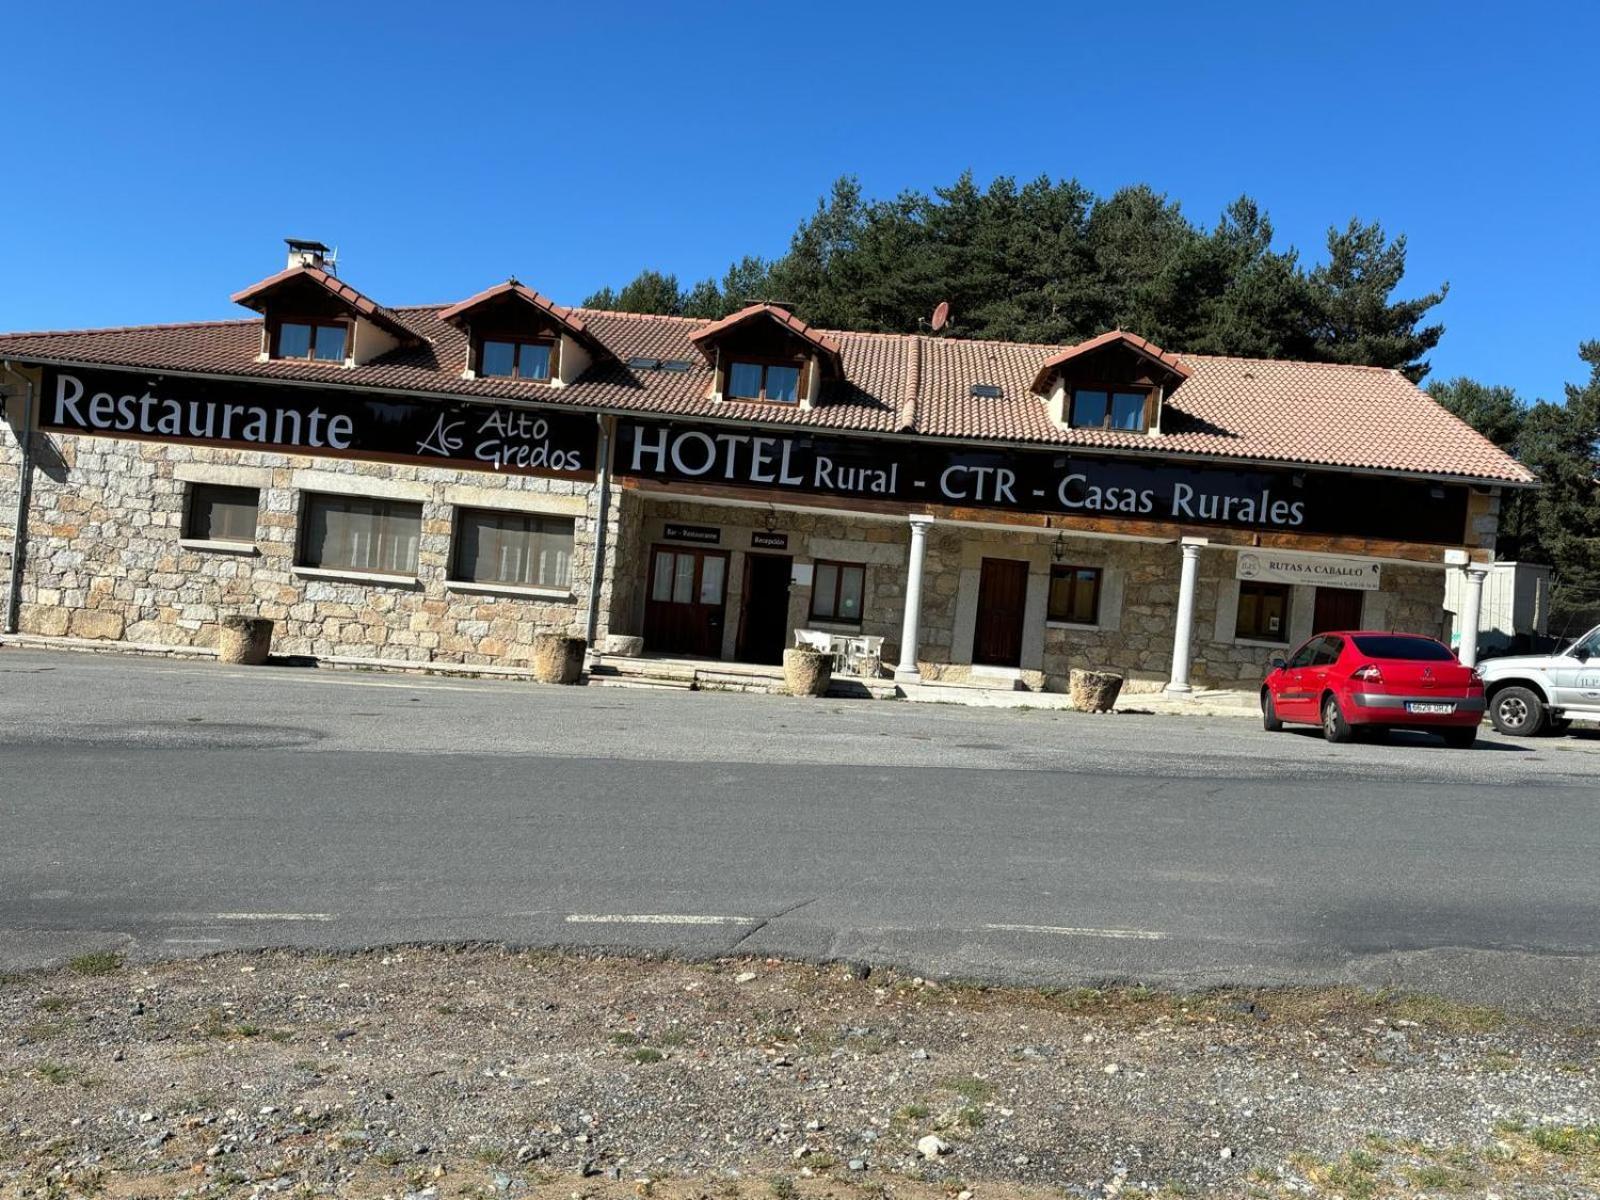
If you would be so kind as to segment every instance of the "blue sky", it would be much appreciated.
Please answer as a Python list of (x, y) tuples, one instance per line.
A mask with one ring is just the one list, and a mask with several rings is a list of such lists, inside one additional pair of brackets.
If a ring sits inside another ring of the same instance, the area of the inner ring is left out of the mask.
[(1241, 192), (1268, 209), (1282, 242), (1317, 257), (1329, 226), (1359, 215), (1409, 237), (1408, 295), (1450, 281), (1432, 379), (1468, 374), (1552, 399), (1581, 374), (1577, 342), (1600, 337), (1600, 104), (1589, 57), (1600, 23), (1595, 5), (1352, 4), (870, 4), (21, 4), (8, 18), (0, 330), (64, 328), (239, 316), (226, 296), (281, 267), (283, 235), (314, 236), (340, 246), (343, 276), (385, 304), (453, 301), (513, 274), (565, 303), (652, 265), (692, 282), (747, 252), (774, 256), (838, 174), (855, 173), (874, 196), (947, 183), (958, 174), (1076, 177), (1098, 192), (1147, 181), (1207, 224)]

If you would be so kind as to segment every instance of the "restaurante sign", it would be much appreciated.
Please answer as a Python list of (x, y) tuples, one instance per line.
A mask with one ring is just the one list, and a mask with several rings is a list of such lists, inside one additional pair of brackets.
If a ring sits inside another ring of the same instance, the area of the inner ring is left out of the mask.
[(92, 434), (424, 462), (443, 460), (456, 467), (580, 478), (593, 477), (596, 431), (593, 416), (509, 406), (369, 395), (343, 391), (54, 368), (46, 370), (41, 427)]
[(1465, 532), (1466, 488), (1381, 476), (1355, 478), (1324, 472), (1200, 465), (1160, 458), (1115, 458), (1072, 450), (979, 449), (882, 439), (753, 432), (747, 428), (698, 427), (625, 420), (619, 422), (615, 471), (635, 478), (788, 492), (869, 502), (894, 501), (913, 507), (936, 505), (1088, 517), (1457, 544)]

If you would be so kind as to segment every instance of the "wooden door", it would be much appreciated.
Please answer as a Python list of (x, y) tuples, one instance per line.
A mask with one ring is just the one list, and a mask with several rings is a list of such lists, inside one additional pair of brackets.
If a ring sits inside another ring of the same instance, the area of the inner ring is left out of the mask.
[(648, 651), (703, 657), (720, 657), (725, 606), (727, 551), (659, 545), (652, 548), (650, 575), (645, 614), (645, 646)]
[(782, 663), (782, 654), (789, 640), (789, 592), (792, 570), (792, 557), (748, 553), (745, 558), (744, 582), (736, 653), (739, 662), (776, 665)]
[(982, 562), (974, 637), (973, 664), (1020, 667), (1028, 574), (1027, 561), (984, 558)]
[(1357, 589), (1318, 587), (1315, 594), (1313, 633), (1360, 630), (1362, 621), (1363, 593)]

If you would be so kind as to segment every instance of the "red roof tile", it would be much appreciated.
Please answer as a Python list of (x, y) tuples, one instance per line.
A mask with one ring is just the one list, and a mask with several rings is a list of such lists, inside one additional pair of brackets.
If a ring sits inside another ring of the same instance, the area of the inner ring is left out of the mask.
[[(1534, 480), (1527, 470), (1394, 371), (1379, 368), (1162, 353), (1164, 363), (1189, 375), (1166, 396), (1160, 436), (1119, 431), (1058, 428), (1031, 387), (1043, 364), (1063, 350), (1056, 346), (848, 332), (805, 331), (836, 349), (842, 374), (826, 384), (814, 409), (710, 399), (711, 368), (698, 359), (695, 339), (713, 324), (693, 319), (572, 309), (564, 310), (616, 357), (597, 361), (569, 387), (506, 379), (462, 379), (466, 335), (441, 318), (453, 305), (391, 310), (420, 339), (355, 368), (301, 361), (259, 361), (260, 321), (250, 320), (0, 336), (0, 358), (112, 366), (497, 399), (652, 415), (981, 442), (1042, 445), (1413, 473), (1518, 484)], [(690, 361), (688, 371), (639, 370), (626, 365), (629, 358)], [(974, 383), (996, 384), (1003, 395), (990, 399), (971, 395)]]

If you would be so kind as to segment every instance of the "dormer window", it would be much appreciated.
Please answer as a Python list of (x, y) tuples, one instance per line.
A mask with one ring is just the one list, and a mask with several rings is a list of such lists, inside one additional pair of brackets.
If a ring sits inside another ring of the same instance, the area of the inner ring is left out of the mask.
[(1073, 428), (1088, 428), (1135, 432), (1145, 432), (1149, 426), (1149, 410), (1152, 393), (1144, 390), (1083, 387), (1076, 387), (1073, 391), (1070, 422)]
[(1164, 400), (1189, 377), (1189, 370), (1178, 357), (1133, 334), (1115, 330), (1067, 348), (1045, 360), (1039, 368), (1030, 390), (1044, 399), (1052, 422), (1061, 429), (1080, 429), (1156, 435), (1161, 433)]
[(555, 388), (569, 385), (581, 378), (593, 362), (615, 357), (574, 313), (512, 279), (440, 311), (437, 317), (465, 335), (459, 364), (464, 378), (495, 378), (546, 383)]
[(276, 325), (271, 357), (277, 359), (301, 360), (343, 363), (349, 351), (349, 324), (342, 322), (303, 322), (285, 320)]
[(799, 366), (785, 364), (733, 361), (728, 365), (726, 394), (729, 399), (763, 401), (786, 404), (798, 404), (801, 373)]
[(553, 341), (544, 339), (521, 339), (485, 338), (481, 344), (479, 359), (479, 374), (484, 377), (509, 378), (547, 382), (552, 376)]
[(713, 401), (773, 403), (808, 410), (819, 402), (824, 382), (844, 377), (840, 348), (780, 307), (768, 304), (754, 304), (718, 321), (707, 324), (690, 335), (690, 341), (713, 369), (708, 395)]

